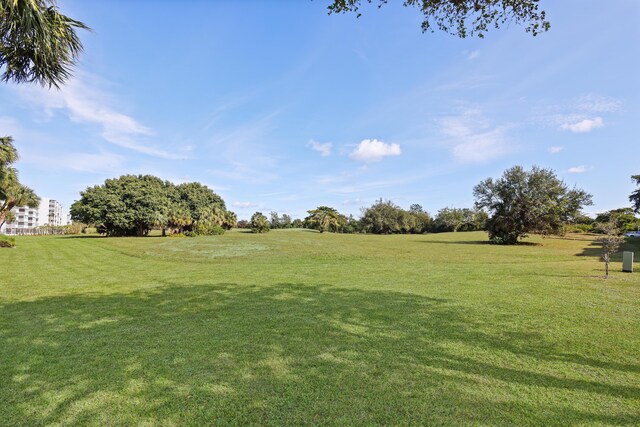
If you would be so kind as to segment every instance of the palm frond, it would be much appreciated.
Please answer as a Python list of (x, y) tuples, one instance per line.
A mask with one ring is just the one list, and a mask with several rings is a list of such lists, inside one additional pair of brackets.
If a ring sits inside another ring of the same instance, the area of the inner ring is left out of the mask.
[(0, 66), (5, 68), (1, 77), (4, 82), (12, 81), (17, 83), (28, 82), (36, 82), (44, 86), (57, 87), (71, 76), (72, 69), (83, 49), (82, 44), (75, 29), (89, 29), (85, 24), (61, 14), (52, 0), (0, 0)]

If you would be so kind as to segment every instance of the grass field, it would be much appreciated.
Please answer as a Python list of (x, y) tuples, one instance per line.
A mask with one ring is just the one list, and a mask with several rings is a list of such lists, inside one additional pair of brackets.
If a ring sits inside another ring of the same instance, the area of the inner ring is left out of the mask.
[(617, 261), (611, 279), (604, 281), (598, 247), (586, 236), (569, 239), (531, 239), (515, 248), (487, 245), (484, 233), (389, 236), (321, 234), (300, 229), (256, 235), (236, 231), (209, 238), (18, 237), (16, 249), (0, 249), (0, 425), (72, 424), (125, 425), (290, 424), (436, 424), (565, 425), (640, 424), (640, 273), (623, 274)]

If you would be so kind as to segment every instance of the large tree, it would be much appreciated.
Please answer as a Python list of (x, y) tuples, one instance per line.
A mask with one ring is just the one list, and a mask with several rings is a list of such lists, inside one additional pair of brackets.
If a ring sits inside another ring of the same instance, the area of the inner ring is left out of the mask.
[(177, 185), (150, 175), (124, 175), (119, 178), (106, 180), (104, 185), (91, 187), (81, 193), (81, 198), (72, 205), (71, 210), (72, 218), (83, 223), (94, 224), (108, 236), (147, 235), (152, 228), (171, 229), (177, 232), (189, 232), (194, 235), (207, 234), (219, 234), (235, 225), (236, 215), (226, 210), (224, 201), (214, 192), (206, 186), (196, 182)]
[[(403, 6), (418, 8), (423, 16), (423, 20), (421, 25), (423, 32), (439, 30), (463, 38), (476, 35), (481, 38), (492, 27), (497, 29), (501, 26), (512, 22), (525, 25), (525, 31), (535, 36), (550, 28), (545, 12), (539, 9), (539, 0), (404, 0)], [(354, 12), (360, 17), (363, 3), (378, 3), (378, 7), (385, 5), (389, 0), (334, 0), (328, 7), (329, 13), (341, 13)]]
[[(639, 188), (632, 192), (632, 193), (629, 197), (629, 199), (633, 206), (634, 210), (636, 213), (640, 213), (640, 187)], [(636, 185), (640, 186), (640, 179), (640, 175), (635, 175), (631, 177), (632, 179), (636, 184)]]
[(307, 211), (309, 215), (304, 219), (309, 228), (316, 229), (322, 233), (326, 231), (336, 231), (340, 225), (340, 214), (336, 209), (326, 206), (319, 206), (318, 208)]
[(3, 81), (24, 82), (35, 82), (51, 87), (57, 87), (71, 76), (71, 71), (83, 47), (75, 29), (89, 29), (84, 23), (70, 18), (59, 12), (54, 0), (0, 0), (0, 68), (4, 68), (2, 75)]
[(470, 231), (483, 230), (485, 227), (487, 216), (486, 212), (476, 209), (447, 207), (439, 210), (434, 221), (434, 227), (435, 231), (451, 231), (455, 232), (460, 231)]
[[(195, 232), (195, 234), (219, 234), (219, 228), (225, 229), (229, 229), (235, 226), (235, 214), (228, 211), (222, 198), (212, 190), (205, 185), (195, 182), (190, 182), (177, 185), (174, 189), (170, 190), (171, 194), (171, 206), (187, 212), (191, 222), (178, 228), (184, 231)], [(168, 228), (174, 228), (171, 224)]]
[(17, 170), (12, 166), (18, 159), (18, 154), (11, 137), (0, 137), (0, 227), (4, 224), (9, 216), (12, 208), (16, 206), (28, 206), (34, 208), (38, 206), (40, 200), (33, 190), (19, 182)]
[(70, 211), (73, 220), (88, 224), (95, 224), (98, 228), (109, 236), (145, 236), (158, 223), (160, 218), (166, 218), (170, 207), (170, 201), (167, 189), (169, 184), (156, 177), (149, 175), (124, 175), (119, 178), (107, 179), (104, 184), (88, 188), (82, 192), (80, 200), (73, 203)]
[(556, 177), (552, 170), (534, 166), (529, 172), (519, 165), (505, 171), (502, 177), (496, 180), (489, 178), (477, 185), (473, 190), (477, 208), (487, 210), (490, 216), (486, 224), (490, 240), (502, 244), (514, 244), (529, 233), (534, 233), (543, 235), (560, 233), (564, 224), (578, 216), (583, 206), (592, 204), (591, 195), (578, 188), (569, 189), (565, 183)]
[(472, 222), (473, 220), (470, 209), (465, 209), (449, 207), (438, 210), (435, 221), (437, 227), (446, 231), (451, 231), (456, 232), (464, 225)]
[(419, 204), (411, 204), (408, 213), (414, 217), (414, 229), (410, 232), (419, 234), (424, 233), (430, 231), (433, 225), (433, 220), (427, 211)]
[(422, 229), (422, 219), (417, 214), (423, 209), (418, 205), (412, 205), (412, 211), (406, 211), (401, 208), (390, 201), (385, 201), (380, 199), (372, 205), (362, 210), (362, 216), (360, 220), (362, 230), (368, 233), (381, 234), (408, 233), (418, 232), (419, 233), (426, 231)]

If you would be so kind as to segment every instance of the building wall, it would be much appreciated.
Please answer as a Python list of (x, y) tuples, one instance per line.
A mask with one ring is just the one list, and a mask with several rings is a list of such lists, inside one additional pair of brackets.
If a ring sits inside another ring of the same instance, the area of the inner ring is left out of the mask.
[(40, 203), (38, 209), (38, 215), (39, 219), (38, 226), (47, 225), (48, 225), (49, 219), (48, 221), (49, 213), (49, 203), (50, 199), (48, 198), (41, 198)]
[(16, 217), (15, 221), (11, 223), (8, 222), (3, 225), (1, 232), (8, 234), (15, 234), (15, 230), (22, 229), (30, 229), (38, 227), (39, 223), (39, 208), (31, 208), (27, 206), (13, 207), (11, 211)]
[(9, 234), (19, 234), (24, 233), (31, 234), (29, 231), (38, 227), (47, 225), (54, 226), (61, 226), (67, 224), (66, 214), (61, 204), (54, 199), (42, 198), (38, 208), (30, 208), (25, 206), (15, 207), (10, 211), (16, 216), (16, 220), (12, 223), (6, 223), (0, 229), (0, 233)]
[(61, 204), (57, 201), (49, 198), (48, 207), (48, 225), (55, 226), (60, 226), (68, 224), (66, 220), (66, 215)]

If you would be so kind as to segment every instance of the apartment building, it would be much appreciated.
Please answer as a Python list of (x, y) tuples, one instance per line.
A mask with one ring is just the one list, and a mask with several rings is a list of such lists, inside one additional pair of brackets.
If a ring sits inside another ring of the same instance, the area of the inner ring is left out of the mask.
[(68, 225), (67, 216), (61, 204), (54, 199), (42, 198), (38, 208), (32, 208), (25, 206), (14, 207), (11, 211), (15, 217), (15, 221), (6, 223), (0, 227), (0, 233), (7, 234), (35, 234), (35, 228), (43, 226), (57, 226)]
[(67, 220), (66, 215), (61, 204), (57, 201), (53, 199), (42, 199), (39, 208), (39, 225), (60, 226), (67, 224)]

